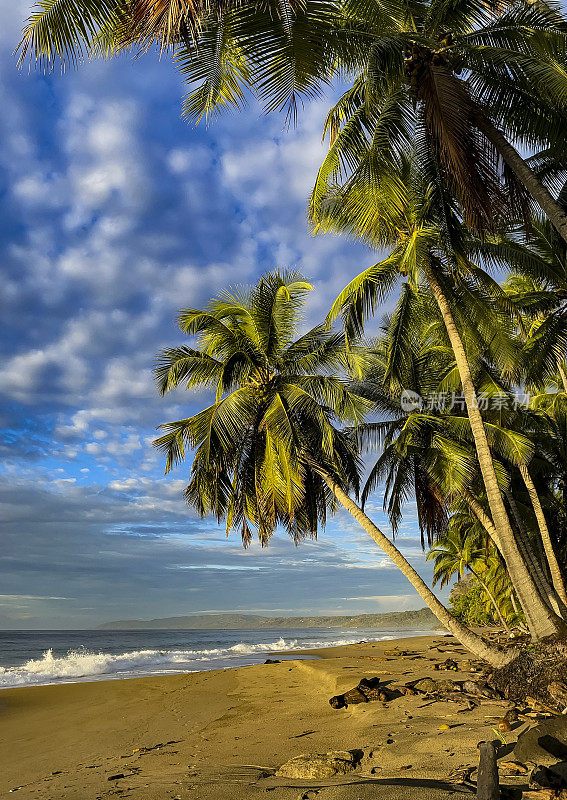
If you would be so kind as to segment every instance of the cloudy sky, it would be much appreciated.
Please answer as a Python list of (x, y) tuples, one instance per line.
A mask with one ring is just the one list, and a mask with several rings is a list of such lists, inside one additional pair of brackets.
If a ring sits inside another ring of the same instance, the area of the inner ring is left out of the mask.
[[(309, 303), (309, 320), (319, 321), (344, 283), (372, 260), (372, 254), (360, 245), (333, 237), (311, 238), (305, 222), (306, 199), (322, 153), (321, 130), (325, 101), (307, 107), (296, 130), (284, 132), (281, 117), (265, 118), (253, 104), (241, 115), (227, 115), (208, 129), (191, 127), (179, 120), (181, 82), (169, 63), (153, 58), (89, 64), (66, 76), (18, 72), (13, 51), (31, 0), (0, 0), (0, 137), (1, 248), (0, 423), (0, 628), (89, 627), (109, 619), (154, 617), (209, 611), (291, 614), (358, 612), (422, 607), (421, 599), (344, 513), (333, 519), (318, 541), (295, 546), (281, 534), (264, 552), (256, 545), (243, 552), (236, 537), (229, 540), (213, 521), (197, 519), (181, 499), (187, 467), (164, 478), (163, 465), (151, 445), (157, 424), (191, 414), (205, 398), (185, 392), (160, 400), (152, 384), (151, 367), (157, 350), (184, 340), (174, 324), (178, 307), (200, 305), (227, 283), (249, 282), (274, 265), (299, 267), (316, 284)], [(414, 509), (409, 505), (400, 540), (404, 554), (428, 576), (416, 535)], [(377, 496), (371, 511), (386, 526)]]

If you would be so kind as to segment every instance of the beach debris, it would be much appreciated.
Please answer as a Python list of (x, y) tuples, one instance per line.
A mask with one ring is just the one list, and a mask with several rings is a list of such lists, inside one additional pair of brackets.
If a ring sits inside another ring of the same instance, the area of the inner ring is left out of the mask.
[(275, 773), (276, 777), (282, 777), (298, 779), (315, 779), (328, 778), (338, 775), (348, 774), (356, 769), (363, 754), (361, 750), (338, 750), (320, 754), (303, 754), (293, 758), (281, 766)]
[(487, 667), (485, 662), (478, 660), (466, 659), (458, 662), (458, 667), (459, 671), (464, 672), (469, 672), (473, 673), (480, 672)]
[(477, 780), (477, 800), (500, 800), (500, 792), (497, 759), (497, 751), (498, 743), (492, 741), (488, 742), (484, 741), (478, 744), (480, 756)]
[(548, 692), (552, 699), (557, 703), (558, 707), (563, 709), (567, 707), (567, 685), (562, 681), (552, 681), (548, 686)]
[(454, 671), (458, 670), (457, 662), (450, 658), (448, 658), (443, 662), (434, 664), (433, 667), (434, 670), (450, 670)]
[(159, 750), (170, 745), (177, 744), (183, 740), (170, 740), (166, 742), (161, 742), (151, 746), (144, 746), (133, 749), (132, 754), (127, 754), (120, 757), (122, 758), (130, 758), (136, 754), (143, 754), (151, 752), (155, 750)]
[(529, 769), (527, 765), (516, 761), (512, 761), (500, 762), (498, 766), (499, 766), (499, 771), (505, 776), (515, 776), (524, 775), (528, 773)]
[(567, 800), (567, 790), (539, 789), (541, 790), (530, 790), (522, 792), (522, 800)]
[(265, 660), (264, 664), (277, 664), (281, 663), (281, 661), (276, 659), (271, 659), (269, 658)]
[(500, 732), (508, 732), (512, 730), (512, 725), (507, 719), (503, 718), (497, 721), (497, 730)]
[(384, 650), (384, 655), (387, 656), (401, 656), (403, 657), (408, 656), (409, 652), (405, 650), (400, 650), (397, 648), (392, 648), (394, 649), (390, 649)]
[(442, 724), (438, 726), (438, 730), (441, 731), (447, 731), (451, 729), (451, 726), (447, 724)]
[(107, 778), (108, 781), (111, 781), (125, 778), (125, 774), (123, 773), (117, 773), (113, 775), (112, 775)]
[(498, 700), (501, 699), (500, 693), (490, 686), (488, 684), (485, 680), (473, 680), (469, 679), (464, 681), (460, 684), (462, 692), (471, 695), (488, 699)]
[(311, 789), (301, 793), (298, 796), (297, 800), (314, 800), (319, 794), (319, 790), (315, 789)]
[(332, 708), (337, 709), (345, 708), (349, 705), (353, 705), (378, 700), (387, 700), (392, 698), (393, 693), (380, 684), (380, 678), (376, 676), (371, 678), (365, 678), (361, 679), (357, 686), (340, 695), (337, 695), (330, 698), (329, 702)]

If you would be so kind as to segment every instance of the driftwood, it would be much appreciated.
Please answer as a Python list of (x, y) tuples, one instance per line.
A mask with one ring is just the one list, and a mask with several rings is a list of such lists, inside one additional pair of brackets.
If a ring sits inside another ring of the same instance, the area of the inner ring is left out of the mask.
[(500, 800), (500, 794), (497, 759), (497, 744), (494, 742), (480, 742), (478, 746), (480, 753), (480, 757), (477, 781), (477, 790), (476, 795), (478, 800)]

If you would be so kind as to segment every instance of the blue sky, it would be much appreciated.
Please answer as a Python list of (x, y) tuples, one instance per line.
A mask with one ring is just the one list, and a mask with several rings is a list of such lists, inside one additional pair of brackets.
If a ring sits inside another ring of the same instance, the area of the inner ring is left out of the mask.
[[(273, 266), (295, 266), (311, 278), (316, 288), (309, 300), (308, 321), (317, 322), (347, 280), (372, 261), (372, 254), (360, 245), (334, 237), (310, 237), (305, 220), (306, 200), (322, 154), (321, 131), (325, 100), (307, 106), (295, 131), (284, 131), (282, 117), (265, 118), (253, 103), (243, 114), (226, 115), (210, 127), (190, 127), (178, 118), (182, 86), (170, 63), (153, 58), (89, 64), (67, 75), (18, 72), (13, 51), (31, 2), (0, 0), (2, 27), (0, 34), (0, 197), (1, 303), (0, 370), (0, 628), (89, 627), (109, 619), (154, 617), (208, 611), (295, 614), (397, 610), (424, 605), (407, 582), (345, 514), (340, 512), (317, 541), (296, 546), (282, 534), (264, 552), (255, 544), (246, 552), (211, 521), (197, 519), (180, 496), (189, 470), (183, 467), (164, 478), (162, 461), (151, 445), (157, 424), (191, 414), (207, 397), (185, 391), (161, 400), (153, 387), (151, 368), (157, 350), (184, 340), (174, 324), (178, 307), (199, 305), (228, 283), (250, 282)], [(428, 577), (417, 538), (414, 507), (409, 504), (399, 540), (404, 554)], [(377, 496), (371, 512), (386, 526)]]

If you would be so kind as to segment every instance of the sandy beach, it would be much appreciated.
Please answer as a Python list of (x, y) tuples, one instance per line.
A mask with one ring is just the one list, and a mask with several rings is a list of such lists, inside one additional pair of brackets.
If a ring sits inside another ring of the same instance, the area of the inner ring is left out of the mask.
[[(311, 651), (318, 659), (296, 660), (235, 669), (160, 677), (8, 689), (1, 692), (0, 795), (47, 800), (81, 800), (119, 797), (140, 800), (205, 800), (271, 798), (275, 800), (347, 800), (422, 798), (425, 788), (428, 799), (471, 796), (471, 789), (457, 780), (459, 771), (478, 762), (477, 742), (496, 739), (494, 729), (508, 703), (484, 699), (478, 707), (468, 711), (465, 701), (432, 700), (424, 695), (400, 696), (388, 702), (376, 701), (334, 710), (328, 699), (357, 685), (361, 678), (377, 677), (396, 686), (427, 677), (461, 679), (471, 677), (466, 673), (434, 671), (434, 665), (449, 657), (467, 659), (467, 652), (452, 638), (439, 636), (377, 642)], [(356, 770), (329, 779), (301, 780), (279, 777), (273, 773), (290, 758), (306, 753), (324, 753), (335, 750), (359, 750)], [(520, 723), (505, 739), (510, 745), (528, 723)], [(409, 652), (406, 656), (384, 654), (392, 648)]]

